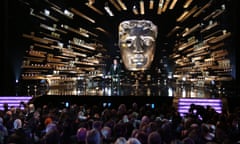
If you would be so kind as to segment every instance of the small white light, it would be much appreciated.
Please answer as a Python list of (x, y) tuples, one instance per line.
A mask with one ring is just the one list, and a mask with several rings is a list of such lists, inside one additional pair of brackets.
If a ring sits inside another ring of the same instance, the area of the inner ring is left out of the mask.
[(46, 9), (44, 9), (44, 13), (47, 17), (48, 16), (50, 15), (50, 11)]

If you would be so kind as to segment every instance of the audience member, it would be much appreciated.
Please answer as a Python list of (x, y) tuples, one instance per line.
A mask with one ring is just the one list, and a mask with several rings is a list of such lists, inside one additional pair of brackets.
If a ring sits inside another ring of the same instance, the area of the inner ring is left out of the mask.
[(0, 117), (0, 144), (5, 144), (7, 136), (8, 136), (8, 129), (4, 126), (3, 122), (3, 118), (1, 117)]
[(141, 142), (136, 138), (132, 138), (132, 137), (128, 139), (126, 143), (127, 144), (141, 144)]
[(150, 133), (148, 137), (148, 141), (147, 139), (148, 143), (149, 144), (162, 144), (162, 139), (160, 135), (157, 131), (154, 131)]
[(101, 144), (102, 142), (100, 132), (98, 130), (93, 128), (94, 129), (92, 129), (88, 131), (87, 130), (86, 140), (86, 144)]
[(127, 141), (125, 137), (118, 137), (114, 143), (115, 144), (126, 144)]

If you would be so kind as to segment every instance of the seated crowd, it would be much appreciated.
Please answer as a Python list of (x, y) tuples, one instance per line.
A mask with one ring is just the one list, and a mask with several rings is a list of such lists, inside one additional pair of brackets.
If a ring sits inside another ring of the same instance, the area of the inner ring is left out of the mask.
[(204, 109), (195, 109), (193, 104), (189, 110), (189, 113), (182, 117), (176, 109), (176, 108), (169, 106), (158, 106), (152, 109), (150, 106), (146, 105), (141, 106), (134, 102), (129, 108), (124, 104), (119, 104), (116, 108), (112, 107), (104, 107), (97, 105), (81, 105), (73, 104), (68, 107), (56, 107), (48, 105), (44, 105), (40, 107), (35, 107), (33, 103), (25, 104), (23, 109), (5, 106), (4, 110), (0, 111), (0, 144), (84, 144), (235, 144), (240, 143), (240, 133), (239, 122), (240, 114), (239, 108), (233, 113), (229, 113), (224, 111), (220, 114), (209, 106)]

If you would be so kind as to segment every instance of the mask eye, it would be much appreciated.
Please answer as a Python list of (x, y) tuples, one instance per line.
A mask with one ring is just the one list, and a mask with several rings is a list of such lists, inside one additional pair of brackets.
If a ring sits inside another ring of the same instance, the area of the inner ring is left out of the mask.
[(148, 47), (153, 45), (154, 41), (155, 40), (151, 37), (142, 37), (143, 43), (145, 46), (149, 46)]
[(127, 39), (126, 44), (128, 47), (131, 46), (132, 42), (132, 40), (128, 40)]
[(144, 44), (147, 46), (151, 46), (153, 43), (154, 42), (150, 39), (144, 39)]
[(127, 47), (131, 47), (133, 43), (133, 39), (131, 38), (127, 38), (125, 41), (125, 46)]

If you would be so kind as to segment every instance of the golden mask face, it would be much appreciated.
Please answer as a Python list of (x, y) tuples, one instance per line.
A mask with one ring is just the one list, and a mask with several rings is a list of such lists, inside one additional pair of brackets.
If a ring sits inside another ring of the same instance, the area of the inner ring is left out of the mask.
[(121, 56), (124, 64), (127, 70), (136, 71), (145, 70), (149, 69), (154, 58), (157, 34), (157, 26), (152, 23), (151, 21), (145, 20), (128, 20), (120, 23), (119, 28), (119, 44)]

